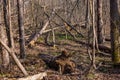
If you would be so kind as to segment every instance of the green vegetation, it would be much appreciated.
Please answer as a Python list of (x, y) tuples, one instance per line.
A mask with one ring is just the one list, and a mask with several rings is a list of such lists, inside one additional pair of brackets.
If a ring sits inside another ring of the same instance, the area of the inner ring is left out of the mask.
[(65, 34), (57, 33), (56, 35), (56, 39), (61, 40), (67, 39), (68, 40), (73, 40), (73, 37), (68, 34), (67, 35)]

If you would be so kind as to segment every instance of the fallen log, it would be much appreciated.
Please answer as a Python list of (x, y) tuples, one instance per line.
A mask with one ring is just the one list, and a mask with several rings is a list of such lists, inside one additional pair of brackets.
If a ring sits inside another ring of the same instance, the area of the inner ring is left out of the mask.
[[(52, 29), (46, 29), (48, 30), (43, 30), (41, 34), (39, 34), (39, 32), (35, 34), (32, 34), (27, 41), (26, 46), (33, 46), (36, 40), (42, 35), (51, 31), (52, 31)], [(54, 31), (55, 30), (60, 28), (62, 27), (57, 27), (53, 28)], [(33, 38), (38, 34), (40, 36), (36, 37), (36, 39)]]
[(102, 44), (99, 44), (98, 46), (100, 50), (106, 52), (106, 53), (110, 53), (111, 52), (111, 48)]
[[(52, 16), (48, 16), (45, 12), (45, 14), (48, 18), (48, 21), (45, 23), (40, 31), (32, 37), (29, 38), (28, 43), (29, 46), (34, 45), (35, 41), (39, 38), (37, 37), (40, 37), (40, 34), (41, 36), (43, 32), (47, 27), (54, 16), (54, 10), (51, 15)], [(52, 28), (51, 30), (53, 30)]]
[(32, 36), (31, 35), (27, 42), (27, 45), (31, 45), (30, 46), (34, 44), (34, 43), (43, 32), (49, 24), (49, 21), (47, 21), (40, 31), (36, 34)]
[(45, 72), (41, 72), (43, 73), (36, 74), (32, 76), (24, 77), (26, 78), (20, 78), (16, 80), (42, 80), (46, 75), (47, 77), (47, 73)]
[[(48, 32), (52, 31), (52, 29), (47, 29), (49, 30), (45, 30), (44, 29), (43, 34)], [(55, 30), (60, 28), (62, 27), (57, 27), (53, 28), (54, 31)]]
[(58, 67), (55, 63), (55, 56), (48, 54), (39, 54), (38, 57), (39, 55), (40, 59), (42, 59), (49, 68), (57, 71), (58, 69)]
[(48, 54), (39, 54), (39, 57), (45, 62), (48, 67), (55, 70), (60, 72), (60, 74), (65, 74), (74, 72), (75, 70), (76, 65), (74, 61), (70, 59), (72, 58), (69, 57), (71, 57), (69, 53), (65, 51), (61, 51), (63, 52), (61, 54), (57, 56), (53, 56)]
[[(102, 44), (98, 44), (99, 50), (104, 51), (102, 52), (110, 53), (111, 52), (111, 48)], [(91, 44), (89, 44), (86, 42), (75, 40), (77, 43), (88, 46), (92, 48), (93, 48), (93, 45)]]
[(111, 39), (109, 38), (105, 38), (105, 41), (111, 41)]

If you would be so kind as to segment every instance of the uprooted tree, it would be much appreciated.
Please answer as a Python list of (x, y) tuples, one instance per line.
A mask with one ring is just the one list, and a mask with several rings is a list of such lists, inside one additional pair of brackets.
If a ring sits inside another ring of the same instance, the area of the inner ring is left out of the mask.
[(71, 59), (71, 55), (65, 50), (63, 50), (60, 55), (56, 56), (54, 56), (47, 54), (39, 54), (39, 56), (46, 64), (49, 68), (59, 71), (61, 75), (62, 74), (71, 73), (75, 71), (76, 66), (75, 62)]

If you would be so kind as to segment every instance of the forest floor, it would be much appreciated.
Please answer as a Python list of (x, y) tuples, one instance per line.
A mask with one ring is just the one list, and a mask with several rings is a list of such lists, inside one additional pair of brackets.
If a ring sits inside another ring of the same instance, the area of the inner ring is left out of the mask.
[[(113, 69), (111, 61), (111, 57), (109, 56), (102, 55), (100, 54), (96, 54), (96, 63), (97, 69), (95, 70), (90, 70), (88, 73), (87, 71), (90, 66), (90, 62), (89, 57), (87, 53), (87, 49), (85, 45), (83, 45), (79, 44), (74, 41), (70, 40), (62, 40), (57, 43), (56, 48), (50, 47), (51, 46), (46, 46), (43, 42), (37, 43), (35, 47), (25, 49), (27, 54), (26, 59), (22, 60), (21, 61), (24, 66), (30, 75), (33, 75), (42, 72), (47, 72), (48, 76), (47, 75), (48, 80), (120, 80), (120, 69)], [(38, 54), (43, 53), (51, 54), (52, 55), (56, 55), (60, 54), (61, 49), (66, 49), (69, 53), (73, 54), (72, 59), (76, 62), (77, 66), (76, 72), (75, 72), (71, 74), (66, 74), (62, 75), (57, 71), (52, 70), (47, 67), (43, 61), (39, 58)], [(9, 68), (5, 73), (1, 73), (0, 76), (0, 80), (16, 80), (18, 78), (23, 77), (23, 75), (14, 62), (15, 61), (11, 61), (11, 64)]]

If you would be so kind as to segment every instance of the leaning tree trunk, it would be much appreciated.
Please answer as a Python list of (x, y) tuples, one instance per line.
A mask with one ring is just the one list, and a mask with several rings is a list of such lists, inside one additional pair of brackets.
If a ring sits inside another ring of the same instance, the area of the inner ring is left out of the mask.
[(120, 22), (119, 16), (120, 17), (119, 13), (118, 9), (119, 11), (118, 6), (118, 2), (116, 2), (120, 0), (110, 0), (110, 10), (111, 24), (111, 46), (112, 60), (115, 66), (116, 65), (120, 65), (120, 39), (119, 41), (120, 37), (119, 34), (120, 34), (119, 29), (120, 25), (119, 27), (120, 24), (119, 22)]
[(20, 45), (20, 56), (21, 58), (25, 58), (25, 54), (26, 56), (25, 51), (25, 45), (24, 32), (24, 27), (23, 14), (23, 0), (17, 0), (17, 4), (18, 12), (18, 19), (19, 33), (19, 39), (20, 43), (19, 41)]
[(97, 0), (97, 33), (98, 37), (97, 35), (98, 39), (98, 44), (101, 44), (105, 41), (103, 31), (104, 33), (103, 26), (103, 22), (102, 9), (102, 4), (103, 0)]

